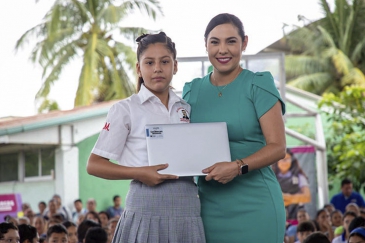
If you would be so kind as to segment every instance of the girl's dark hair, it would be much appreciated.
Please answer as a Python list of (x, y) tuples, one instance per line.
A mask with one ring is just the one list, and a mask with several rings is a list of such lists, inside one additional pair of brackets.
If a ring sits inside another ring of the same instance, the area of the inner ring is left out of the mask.
[(323, 209), (318, 210), (316, 214), (316, 220), (318, 218), (320, 214), (324, 212), (328, 212), (327, 209), (321, 208)]
[(77, 234), (78, 240), (79, 242), (83, 242), (84, 239), (86, 234), (87, 230), (92, 227), (101, 227), (101, 225), (93, 221), (85, 219), (85, 220), (81, 222), (77, 229)]
[(53, 233), (63, 233), (67, 235), (68, 233), (66, 228), (61, 224), (56, 224), (48, 228), (46, 236), (47, 240), (48, 239), (52, 236)]
[(86, 213), (85, 216), (85, 220), (89, 214), (93, 215), (97, 220), (100, 225), (101, 223), (101, 221), (98, 213), (94, 211), (90, 211)]
[(37, 237), (37, 229), (34, 227), (30, 225), (24, 224), (22, 224), (18, 226), (18, 228), (20, 239), (20, 243), (22, 243), (27, 240), (30, 242), (33, 242), (33, 239)]
[(240, 19), (234, 15), (227, 13), (222, 13), (212, 18), (208, 24), (206, 28), (204, 36), (206, 41), (209, 34), (216, 26), (229, 23), (233, 25), (238, 29), (238, 33), (242, 39), (243, 42), (245, 39), (245, 34), (244, 27)]
[[(300, 174), (301, 174), (308, 179), (307, 175), (305, 173), (300, 166), (298, 161), (296, 157), (294, 155), (292, 151), (288, 148), (286, 149), (286, 153), (290, 155), (291, 157), (291, 165), (290, 169), (289, 169), (292, 174), (292, 175), (297, 176)], [(278, 162), (276, 162), (276, 163), (272, 165), (273, 171), (274, 169), (275, 174), (277, 174), (281, 171), (280, 170), (278, 167)]]
[[(108, 212), (106, 211), (101, 211), (97, 214), (99, 215), (102, 214), (106, 215), (108, 220), (110, 219), (110, 216)], [(99, 218), (100, 218), (100, 217), (99, 216)]]
[[(160, 32), (157, 34), (143, 34), (136, 39), (137, 44), (138, 42), (137, 53), (137, 59), (139, 63), (140, 59), (140, 58), (143, 53), (148, 47), (151, 44), (161, 43), (165, 44), (166, 47), (173, 55), (174, 60), (176, 60), (177, 53), (174, 42), (172, 42), (171, 38), (167, 36), (164, 32)], [(142, 84), (144, 82), (142, 77), (139, 77), (138, 80), (137, 87), (137, 91), (139, 91)]]
[(0, 223), (0, 239), (3, 239), (5, 234), (11, 229), (16, 230), (18, 230), (17, 226), (14, 225), (14, 224), (6, 222), (2, 222), (4, 223)]
[(67, 229), (72, 226), (77, 227), (77, 225), (73, 222), (69, 221), (65, 221), (61, 224)]

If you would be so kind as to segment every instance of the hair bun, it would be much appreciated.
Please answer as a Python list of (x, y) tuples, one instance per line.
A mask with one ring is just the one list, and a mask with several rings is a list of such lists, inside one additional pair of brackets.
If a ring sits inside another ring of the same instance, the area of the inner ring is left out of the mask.
[(161, 31), (160, 33), (159, 31), (159, 35), (167, 36), (165, 32)]
[(150, 34), (144, 34), (140, 35), (140, 36), (136, 38), (136, 42), (138, 42), (138, 43), (144, 38)]

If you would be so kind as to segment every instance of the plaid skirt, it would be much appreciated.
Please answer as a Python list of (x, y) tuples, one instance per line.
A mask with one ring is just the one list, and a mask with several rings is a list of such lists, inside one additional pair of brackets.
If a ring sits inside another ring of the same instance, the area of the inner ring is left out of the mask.
[(154, 187), (150, 187), (138, 181), (133, 180), (130, 185), (129, 191), (126, 198), (126, 205), (122, 215), (119, 220), (112, 242), (113, 243), (205, 243), (204, 229), (200, 213), (200, 201), (198, 197), (198, 191), (197, 187), (193, 181), (192, 177), (184, 177), (177, 180), (168, 180)]

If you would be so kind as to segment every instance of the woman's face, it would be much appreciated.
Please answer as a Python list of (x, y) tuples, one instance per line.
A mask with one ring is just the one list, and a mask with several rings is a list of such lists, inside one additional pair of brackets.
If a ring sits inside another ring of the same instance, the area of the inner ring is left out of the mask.
[(153, 93), (158, 96), (160, 94), (168, 92), (173, 75), (177, 72), (177, 61), (175, 61), (173, 55), (162, 42), (148, 45), (147, 49), (142, 53), (136, 66), (138, 75), (143, 77), (145, 87)]
[(219, 25), (212, 29), (208, 36), (206, 40), (206, 48), (208, 55), (210, 61), (216, 70), (221, 73), (230, 73), (238, 68), (241, 59), (242, 53), (246, 48), (248, 40), (247, 37), (243, 41), (238, 32), (238, 30), (233, 24), (228, 23)]
[(282, 174), (286, 174), (290, 169), (292, 163), (292, 159), (290, 154), (286, 153), (288, 154), (286, 154), (284, 159), (278, 161), (278, 167), (280, 171)]

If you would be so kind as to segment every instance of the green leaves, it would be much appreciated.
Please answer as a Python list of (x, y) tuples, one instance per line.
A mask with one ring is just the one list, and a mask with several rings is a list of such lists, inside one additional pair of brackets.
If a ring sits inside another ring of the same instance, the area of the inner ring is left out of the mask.
[(325, 94), (319, 104), (320, 109), (328, 115), (329, 126), (326, 132), (327, 136), (326, 143), (327, 141), (328, 164), (332, 180), (334, 178), (342, 179), (348, 177), (352, 179), (357, 190), (358, 190), (365, 185), (365, 88), (357, 86), (344, 87), (344, 90), (336, 95), (332, 93)]
[(56, 0), (51, 8), (44, 17), (41, 23), (24, 33), (16, 43), (17, 50), (34, 38), (36, 42), (30, 57), (33, 62), (39, 64), (43, 69), (43, 83), (35, 98), (42, 102), (40, 110), (45, 111), (49, 110), (50, 104), (47, 98), (53, 85), (59, 78), (63, 70), (73, 58), (82, 56), (83, 63), (79, 78), (75, 101), (75, 106), (88, 105), (96, 101), (125, 98), (135, 92), (135, 88), (127, 73), (130, 69), (134, 75), (136, 59), (134, 51), (129, 47), (121, 43), (116, 38), (118, 29), (121, 36), (125, 35), (128, 40), (147, 30), (140, 28), (119, 28), (125, 18), (135, 10), (139, 10), (155, 19), (158, 14), (163, 14), (158, 0), (135, 0), (130, 1), (102, 0)]
[[(365, 52), (365, 19), (365, 1), (357, 0), (352, 0), (352, 5), (345, 0), (335, 0), (335, 8), (332, 13), (326, 0), (321, 0), (320, 3), (326, 15), (325, 19), (312, 23), (304, 28), (300, 28), (294, 31), (287, 36), (288, 42), (293, 54), (286, 57), (286, 72), (290, 85), (321, 95), (327, 92), (338, 92), (344, 89), (344, 87), (354, 84), (365, 87), (365, 77), (363, 72), (365, 71)], [(363, 26), (362, 31), (357, 26)]]

